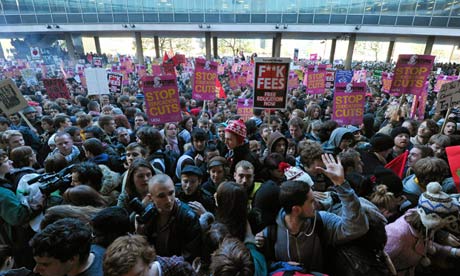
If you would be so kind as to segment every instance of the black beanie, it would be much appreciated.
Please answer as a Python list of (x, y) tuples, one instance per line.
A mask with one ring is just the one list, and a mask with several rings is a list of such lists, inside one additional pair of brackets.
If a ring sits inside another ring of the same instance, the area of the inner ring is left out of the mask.
[(390, 149), (394, 146), (394, 141), (392, 137), (388, 135), (380, 133), (376, 133), (370, 140), (370, 144), (371, 144), (373, 149), (375, 152), (379, 152), (384, 151)]
[(403, 127), (398, 127), (394, 128), (391, 132), (391, 136), (393, 139), (400, 134), (404, 133), (408, 135), (410, 138), (410, 132), (407, 128)]
[(396, 197), (402, 194), (403, 190), (403, 185), (402, 181), (392, 170), (385, 168), (382, 166), (377, 166), (374, 171), (375, 179), (375, 184), (378, 185), (382, 184), (387, 186), (388, 187), (388, 191), (393, 193)]

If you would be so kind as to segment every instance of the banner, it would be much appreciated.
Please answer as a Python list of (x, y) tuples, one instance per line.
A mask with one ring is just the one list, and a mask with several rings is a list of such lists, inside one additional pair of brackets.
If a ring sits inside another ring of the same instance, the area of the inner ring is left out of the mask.
[(60, 98), (71, 99), (70, 94), (64, 80), (62, 79), (43, 79), (43, 83), (44, 85), (49, 99), (54, 100), (58, 98)]
[(335, 85), (339, 84), (340, 83), (344, 83), (346, 84), (351, 83), (353, 76), (353, 71), (351, 70), (338, 70), (336, 71), (335, 80)]
[(242, 119), (245, 121), (246, 121), (252, 117), (253, 117), (253, 99), (243, 99), (239, 98), (237, 102), (237, 113), (240, 117)]
[(325, 88), (328, 89), (332, 89), (334, 88), (335, 78), (335, 72), (337, 72), (333, 69), (327, 69), (326, 73)]
[(233, 90), (235, 90), (239, 88), (240, 88), (239, 83), (239, 76), (238, 76), (235, 74), (230, 74), (228, 82), (229, 87)]
[(382, 75), (382, 86), (381, 91), (386, 93), (390, 93), (391, 85), (391, 84), (393, 80), (393, 74), (391, 73), (383, 72)]
[(113, 93), (121, 93), (122, 91), (123, 75), (121, 74), (109, 72), (108, 71), (107, 75), (109, 91)]
[(208, 61), (204, 59), (195, 59), (195, 72), (193, 82), (193, 87), (192, 98), (199, 100), (214, 100), (216, 95), (215, 94), (215, 82), (217, 78), (217, 62)]
[(299, 80), (298, 75), (291, 71), (289, 74), (288, 84), (288, 88), (289, 90), (293, 89), (297, 89), (298, 88), (300, 84), (299, 85)]
[(459, 77), (457, 76), (451, 76), (443, 75), (439, 75), (436, 80), (436, 83), (433, 89), (434, 92), (439, 92), (443, 84), (446, 83), (459, 79)]
[(146, 76), (142, 79), (144, 95), (145, 96), (146, 112), (150, 123), (154, 125), (167, 123), (168, 122), (178, 122), (182, 119), (179, 98), (179, 94), (177, 86), (176, 77), (172, 75), (165, 75), (163, 76)]
[(399, 56), (394, 73), (392, 84), (390, 91), (390, 93), (394, 93), (395, 95), (408, 94), (420, 95), (423, 90), (425, 82), (432, 69), (435, 56), (427, 55), (399, 55)]
[(352, 81), (357, 82), (366, 82), (367, 71), (365, 70), (357, 70), (356, 72), (355, 70), (353, 76)]
[(358, 125), (362, 123), (363, 119), (365, 99), (366, 85), (365, 83), (352, 82), (347, 84), (341, 83), (336, 84), (333, 102), (333, 111), (332, 120), (333, 120), (339, 123), (339, 125)]
[(152, 74), (153, 76), (157, 76), (161, 75), (162, 69), (160, 65), (158, 65), (152, 64)]
[(428, 90), (429, 82), (425, 82), (425, 88), (421, 95), (414, 95), (414, 96), (410, 113), (410, 118), (413, 119), (420, 121), (423, 121), (425, 113), (426, 104), (427, 102)]
[(165, 75), (172, 75), (176, 76), (176, 74), (175, 67), (173, 63), (163, 63), (161, 66), (163, 72), (161, 72)]
[(136, 67), (136, 71), (140, 79), (145, 76), (147, 75), (146, 68), (146, 66), (144, 65), (136, 64), (135, 69)]
[(23, 69), (22, 71), (21, 69), (21, 74), (24, 79), (24, 80), (26, 83), (27, 87), (38, 85), (38, 81), (36, 77), (36, 73), (31, 69)]
[(26, 100), (14, 82), (10, 79), (7, 79), (0, 82), (0, 111), (6, 114), (6, 115), (10, 115), (19, 111), (20, 111), (28, 106), (28, 104)]
[(105, 69), (101, 68), (86, 68), (84, 72), (85, 72), (86, 82), (88, 91), (88, 95), (94, 95), (109, 94), (109, 90), (107, 78), (107, 73)]
[(255, 58), (255, 69), (254, 100), (254, 108), (286, 109), (287, 100), (287, 90), (289, 70), (290, 60), (289, 58)]
[(326, 65), (309, 65), (307, 68), (306, 72), (306, 76), (304, 79), (304, 84), (306, 87), (306, 93), (309, 94), (323, 94), (325, 90), (326, 72)]
[(128, 71), (127, 71), (125, 66), (112, 66), (112, 72), (118, 73), (123, 75), (123, 79), (122, 84), (125, 85), (129, 85), (129, 76)]
[(437, 102), (436, 111), (439, 112), (446, 110), (451, 107), (455, 107), (455, 106), (460, 104), (460, 93), (457, 92), (460, 91), (460, 80), (455, 80), (457, 81), (454, 81), (443, 84), (438, 94)]

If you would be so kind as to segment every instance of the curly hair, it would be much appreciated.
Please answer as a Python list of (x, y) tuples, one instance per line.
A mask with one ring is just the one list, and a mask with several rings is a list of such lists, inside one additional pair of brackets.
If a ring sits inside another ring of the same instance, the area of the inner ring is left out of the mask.
[(316, 160), (321, 160), (321, 156), (324, 152), (320, 144), (316, 142), (312, 141), (308, 141), (303, 144), (303, 147), (300, 153), (300, 160), (304, 167), (309, 167)]
[(225, 238), (220, 247), (213, 253), (210, 268), (212, 275), (217, 276), (234, 276), (232, 275), (247, 276), (254, 275), (254, 264), (249, 250), (245, 247), (244, 243), (234, 238)]

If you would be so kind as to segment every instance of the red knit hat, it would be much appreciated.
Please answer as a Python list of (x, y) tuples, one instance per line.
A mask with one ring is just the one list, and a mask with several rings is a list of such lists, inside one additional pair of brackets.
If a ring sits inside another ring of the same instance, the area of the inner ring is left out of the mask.
[(243, 120), (239, 119), (239, 120), (230, 121), (226, 128), (225, 129), (226, 132), (230, 132), (234, 134), (243, 138), (246, 138), (247, 133), (245, 124)]

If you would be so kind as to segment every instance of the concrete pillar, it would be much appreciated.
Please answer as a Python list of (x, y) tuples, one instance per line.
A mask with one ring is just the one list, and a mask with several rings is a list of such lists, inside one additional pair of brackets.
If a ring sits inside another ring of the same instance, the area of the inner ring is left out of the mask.
[(100, 40), (99, 36), (94, 36), (94, 40), (95, 44), (96, 52), (99, 56), (102, 55), (101, 47), (100, 44)]
[(353, 57), (353, 53), (356, 40), (356, 34), (354, 33), (353, 32), (350, 36), (349, 41), (345, 63), (345, 70), (351, 70), (351, 65)]
[(424, 55), (429, 55), (431, 54), (435, 39), (435, 36), (428, 36), (424, 52)]
[(206, 58), (207, 60), (211, 60), (211, 32), (205, 32), (205, 42)]
[(390, 63), (391, 62), (391, 58), (393, 54), (395, 42), (394, 40), (391, 40), (389, 44), (388, 50), (387, 52), (386, 63)]
[(329, 59), (329, 63), (332, 64), (334, 63), (335, 54), (336, 46), (337, 38), (336, 40), (335, 38), (331, 40), (331, 47)]
[(85, 51), (83, 45), (82, 35), (80, 34), (72, 34), (71, 36), (72, 38), (75, 51), (79, 56), (81, 55), (85, 55)]
[(216, 60), (218, 57), (218, 39), (215, 35), (213, 38), (213, 47), (212, 45), (213, 51), (213, 55)]
[(71, 34), (68, 32), (64, 33), (64, 34), (67, 50), (69, 54), (69, 56), (72, 61), (76, 61), (76, 59), (78, 59), (75, 55), (75, 49), (72, 38)]
[[(449, 61), (450, 63), (452, 59), (456, 48), (458, 46), (454, 45), (453, 44), (452, 49), (449, 57)], [(0, 54), (4, 53), (2, 52), (4, 51), (0, 52)]]
[(154, 42), (155, 52), (156, 58), (160, 58), (160, 53), (159, 38), (158, 36), (154, 36)]
[(272, 49), (272, 57), (280, 57), (281, 47), (281, 41), (282, 37), (281, 33), (277, 32), (273, 38)]
[(135, 32), (136, 50), (136, 56), (139, 64), (143, 65), (144, 63), (144, 58), (142, 44), (142, 40), (141, 33), (139, 32)]
[(5, 59), (4, 51), (1, 42), (0, 45), (0, 58)]

